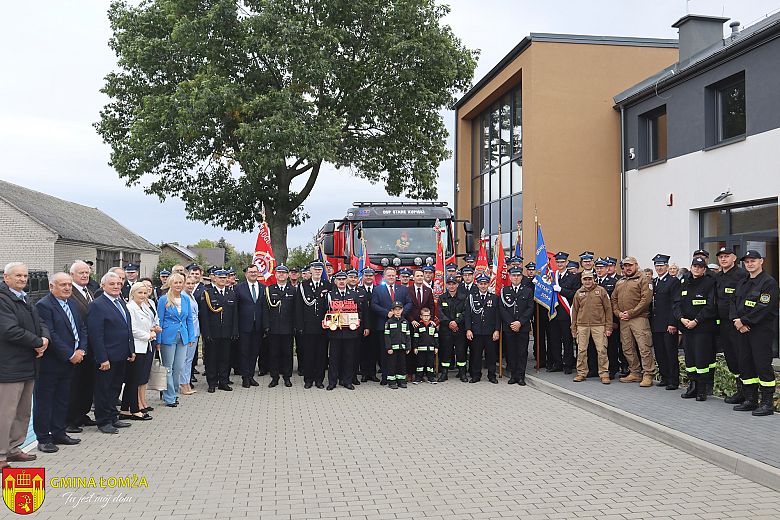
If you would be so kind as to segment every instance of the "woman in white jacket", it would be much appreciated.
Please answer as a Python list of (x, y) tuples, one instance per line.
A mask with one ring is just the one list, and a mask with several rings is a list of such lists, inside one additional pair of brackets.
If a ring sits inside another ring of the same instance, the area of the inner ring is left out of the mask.
[(143, 380), (143, 373), (147, 364), (146, 357), (152, 355), (151, 343), (156, 337), (159, 327), (156, 323), (156, 317), (148, 302), (149, 291), (144, 283), (136, 282), (131, 288), (129, 296), (130, 300), (127, 306), (131, 319), (135, 351), (135, 360), (128, 364), (120, 412), (122, 418), (134, 420), (151, 420), (152, 417), (145, 408), (141, 408), (139, 402), (139, 382)]

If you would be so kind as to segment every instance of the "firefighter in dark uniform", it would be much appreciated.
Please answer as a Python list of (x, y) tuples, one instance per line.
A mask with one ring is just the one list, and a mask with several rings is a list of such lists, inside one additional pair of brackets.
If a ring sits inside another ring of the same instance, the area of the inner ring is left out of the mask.
[(238, 323), (237, 302), (233, 290), (227, 287), (227, 271), (223, 269), (216, 269), (212, 275), (212, 284), (206, 287), (199, 302), (199, 323), (201, 335), (206, 346), (204, 356), (208, 392), (213, 393), (216, 388), (227, 391), (233, 390), (229, 385), (230, 358), (231, 341), (239, 336)]
[(730, 247), (721, 247), (716, 256), (721, 270), (714, 274), (716, 282), (716, 296), (718, 315), (718, 338), (719, 346), (722, 350), (729, 370), (736, 376), (736, 392), (731, 396), (727, 396), (724, 401), (728, 404), (741, 404), (746, 399), (742, 390), (742, 382), (740, 378), (738, 345), (739, 341), (739, 332), (734, 328), (733, 323), (730, 319), (730, 307), (735, 295), (736, 287), (749, 276), (744, 269), (736, 265), (736, 256)]
[(477, 294), (470, 294), (467, 301), (465, 317), (466, 337), (471, 341), (470, 364), (470, 378), (469, 383), (476, 383), (481, 380), (482, 370), (482, 357), (484, 352), (488, 375), (488, 380), (494, 384), (498, 383), (496, 376), (497, 346), (501, 324), (498, 308), (498, 297), (494, 294), (488, 292), (490, 277), (481, 272), (476, 278), (478, 289)]
[(412, 347), (411, 342), (411, 326), (403, 316), (404, 302), (394, 301), (391, 308), (392, 314), (385, 323), (383, 344), (386, 352), (386, 370), (389, 389), (407, 388), (406, 379), (406, 358)]
[(133, 284), (138, 281), (139, 266), (133, 263), (129, 263), (124, 266), (125, 276), (125, 280), (121, 292), (122, 297), (125, 301), (129, 301), (129, 295)]
[[(741, 282), (737, 288), (731, 306), (730, 318), (738, 335), (739, 367), (745, 401), (733, 407), (735, 411), (751, 411), (754, 416), (773, 415), (773, 397), (776, 385), (775, 376), (772, 364), (772, 345), (777, 336), (776, 323), (778, 312), (778, 299), (780, 291), (776, 280), (763, 271), (763, 257), (757, 250), (748, 250), (742, 259), (749, 277)], [(760, 388), (760, 404), (757, 402)]]
[(446, 283), (446, 292), (439, 297), (437, 313), (440, 326), (439, 331), (440, 342), (439, 353), (440, 367), (439, 382), (448, 381), (448, 371), (453, 365), (457, 365), (457, 377), (463, 382), (469, 382), (466, 373), (466, 366), (467, 352), (465, 330), (465, 310), (467, 302), (467, 296), (459, 291), (458, 280), (453, 276), (448, 276)]
[[(350, 269), (346, 271), (347, 277), (347, 289), (354, 292), (358, 295), (360, 311), (361, 315), (367, 320), (370, 313), (370, 297), (367, 292), (360, 284), (361, 279), (360, 274), (356, 269)], [(360, 374), (361, 348), (363, 343), (363, 336), (358, 341), (354, 342), (354, 352), (352, 356), (354, 365), (353, 372), (353, 385), (361, 385), (358, 375)], [(370, 330), (370, 325), (367, 321), (363, 325), (364, 330)]]
[(268, 366), (271, 377), (269, 388), (278, 386), (280, 373), (287, 388), (292, 386), (291, 380), (293, 363), (293, 340), (295, 317), (296, 292), (292, 285), (288, 283), (289, 270), (285, 265), (278, 265), (275, 270), (277, 283), (266, 286), (265, 297), (266, 311), (264, 315), (264, 328), (267, 332), (269, 346), (268, 351), (269, 355)]
[(680, 290), (680, 280), (668, 273), (670, 255), (657, 254), (652, 260), (657, 274), (652, 283), (653, 296), (650, 317), (653, 346), (661, 378), (656, 386), (664, 386), (668, 390), (676, 390), (679, 386), (678, 335), (678, 323), (674, 316), (673, 307), (674, 299)]
[(328, 307), (327, 296), (331, 288), (331, 284), (321, 279), (324, 267), (323, 262), (315, 261), (310, 266), (311, 276), (310, 280), (300, 280), (296, 292), (296, 329), (300, 334), (300, 347), (303, 355), (303, 365), (304, 389), (310, 389), (314, 384), (318, 388), (324, 388), (324, 379), (327, 362), (327, 338), (322, 322)]
[(464, 266), (461, 271), (462, 280), (457, 291), (467, 297), (471, 294), (478, 294), (478, 289), (477, 285), (474, 280), (474, 276), (475, 272), (474, 268), (470, 266)]
[(364, 334), (365, 326), (362, 320), (363, 309), (357, 292), (347, 287), (347, 275), (343, 270), (334, 274), (335, 287), (331, 289), (328, 296), (330, 312), (343, 312), (343, 307), (337, 306), (335, 302), (351, 302), (360, 320), (360, 325), (355, 328), (343, 327), (333, 327), (328, 331), (329, 341), (328, 390), (333, 390), (338, 384), (350, 390), (354, 390), (353, 380), (355, 363), (354, 358), (360, 339)]
[(380, 334), (373, 330), (373, 314), (371, 311), (371, 302), (373, 290), (375, 289), (374, 284), (375, 271), (368, 267), (363, 270), (362, 276), (363, 284), (358, 288), (359, 292), (365, 299), (366, 305), (363, 312), (365, 322), (364, 328), (369, 331), (368, 336), (364, 335), (360, 342), (359, 352), (360, 356), (360, 364), (361, 382), (380, 382), (376, 375), (377, 365), (381, 346), (380, 343), (383, 339)]
[(510, 285), (502, 288), (499, 303), (499, 309), (503, 332), (503, 342), (507, 351), (508, 364), (511, 369), (511, 377), (507, 383), (526, 386), (525, 375), (528, 358), (529, 335), (531, 324), (531, 318), (534, 312), (534, 290), (532, 285), (523, 283), (522, 268), (518, 267), (509, 268)]
[[(546, 368), (548, 365), (547, 342), (549, 323), (549, 312), (537, 302), (534, 307), (534, 313), (532, 319), (532, 332), (534, 335), (534, 347), (532, 351), (535, 360), (538, 352), (539, 360), (539, 368)], [(523, 278), (523, 283), (530, 284), (535, 291), (534, 281), (536, 274), (536, 264), (532, 261), (525, 264), (525, 275)]]
[(706, 401), (707, 387), (712, 381), (714, 375), (715, 361), (712, 345), (715, 332), (715, 319), (717, 312), (715, 300), (715, 279), (707, 270), (707, 261), (700, 257), (695, 257), (691, 264), (691, 276), (684, 278), (681, 282), (679, 290), (674, 299), (674, 316), (683, 335), (686, 371), (689, 381), (688, 389), (680, 396), (687, 399), (695, 397), (697, 401)]
[[(555, 317), (550, 320), (548, 354), (552, 362), (552, 366), (548, 366), (548, 371), (553, 372), (563, 370), (565, 374), (571, 374), (575, 363), (573, 347), (573, 339), (571, 333), (571, 323), (570, 314), (560, 306)], [(567, 267), (569, 254), (565, 252), (559, 252), (555, 254), (556, 265), (559, 273), (557, 284), (553, 289), (572, 303), (575, 294), (581, 286), (581, 279), (578, 273), (569, 271)]]

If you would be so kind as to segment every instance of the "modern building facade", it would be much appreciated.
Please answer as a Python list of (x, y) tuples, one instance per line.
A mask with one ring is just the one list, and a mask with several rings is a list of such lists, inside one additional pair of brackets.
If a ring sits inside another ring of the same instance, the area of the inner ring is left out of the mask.
[(0, 181), (0, 224), (3, 230), (0, 240), (0, 269), (9, 262), (22, 261), (33, 271), (45, 271), (50, 274), (61, 271), (67, 271), (75, 260), (93, 261), (98, 280), (110, 268), (131, 262), (140, 264), (140, 276), (151, 276), (157, 266), (160, 250), (154, 245), (132, 232), (98, 209), (67, 201), (4, 181)]
[[(550, 34), (532, 34), (525, 38), (462, 98), (456, 103), (455, 174), (456, 181), (455, 206), (456, 218), (472, 220), (476, 235), (482, 229), (494, 239), (501, 224), (503, 246), (514, 244), (518, 220), (524, 221), (524, 257), (532, 259), (535, 246), (534, 216), (538, 215), (549, 249), (570, 251), (574, 255), (586, 249), (615, 256), (620, 253), (620, 176), (615, 174), (620, 164), (620, 121), (611, 97), (651, 73), (677, 60), (677, 40)], [(466, 245), (459, 240), (458, 252), (463, 253)]]
[(658, 72), (615, 97), (616, 107), (623, 117), (623, 174), (625, 181), (624, 216), (624, 242), (626, 251), (647, 264), (656, 253), (670, 254), (681, 267), (689, 264), (693, 250), (703, 248), (709, 251), (713, 262), (716, 251), (724, 245), (733, 247), (738, 255), (749, 249), (757, 249), (766, 257), (765, 266), (774, 277), (778, 276), (778, 197), (780, 193), (780, 162), (776, 155), (780, 149), (780, 15), (776, 14), (740, 31), (738, 23), (731, 23), (731, 34), (723, 37), (726, 18), (688, 15), (673, 25), (680, 31), (679, 56), (674, 64)]

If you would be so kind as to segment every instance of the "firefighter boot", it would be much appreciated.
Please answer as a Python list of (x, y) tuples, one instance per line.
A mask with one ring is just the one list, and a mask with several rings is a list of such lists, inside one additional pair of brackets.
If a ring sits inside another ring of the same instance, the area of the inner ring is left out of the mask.
[(697, 393), (697, 385), (696, 376), (691, 374), (689, 377), (689, 381), (687, 389), (681, 395), (682, 399), (687, 399), (696, 397)]
[(465, 366), (461, 366), (459, 367), (458, 368), (458, 373), (457, 377), (459, 378), (461, 382), (467, 383), (468, 379)]
[(745, 396), (745, 400), (740, 404), (733, 407), (733, 411), (751, 411), (756, 410), (758, 406), (757, 389), (758, 384), (748, 384), (743, 386), (743, 392)]
[(438, 382), (444, 382), (448, 380), (447, 367), (443, 367), (440, 372), (438, 378)]
[(773, 386), (762, 386), (760, 390), (761, 398), (760, 406), (751, 412), (753, 416), (763, 416), (772, 415), (774, 411), (773, 399), (775, 387)]
[(714, 374), (715, 369), (713, 368), (706, 374), (706, 383), (705, 394), (710, 396), (714, 395), (714, 380), (715, 372)]
[(727, 404), (738, 404), (744, 402), (745, 398), (743, 391), (743, 386), (741, 381), (738, 377), (736, 380), (736, 391), (733, 395), (725, 397), (724, 402)]
[[(704, 383), (706, 384), (699, 383), (696, 387), (696, 398), (695, 396), (696, 401), (706, 401), (707, 397), (707, 388), (708, 384)], [(707, 379), (706, 377), (705, 380)]]

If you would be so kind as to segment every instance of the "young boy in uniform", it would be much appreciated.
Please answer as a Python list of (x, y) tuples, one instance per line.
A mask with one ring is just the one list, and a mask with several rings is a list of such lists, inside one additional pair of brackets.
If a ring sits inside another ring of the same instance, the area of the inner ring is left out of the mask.
[(394, 301), (391, 308), (392, 316), (386, 321), (384, 333), (385, 348), (388, 355), (387, 379), (389, 388), (394, 389), (407, 387), (406, 382), (406, 355), (410, 352), (412, 348), (408, 322), (402, 317), (403, 307), (403, 302)]
[(417, 363), (415, 379), (413, 384), (420, 384), (426, 376), (429, 383), (436, 384), (437, 382), (435, 375), (435, 354), (438, 353), (438, 331), (435, 323), (431, 321), (431, 312), (429, 308), (425, 307), (420, 310), (420, 325), (415, 331), (413, 335), (412, 345), (417, 358)]

